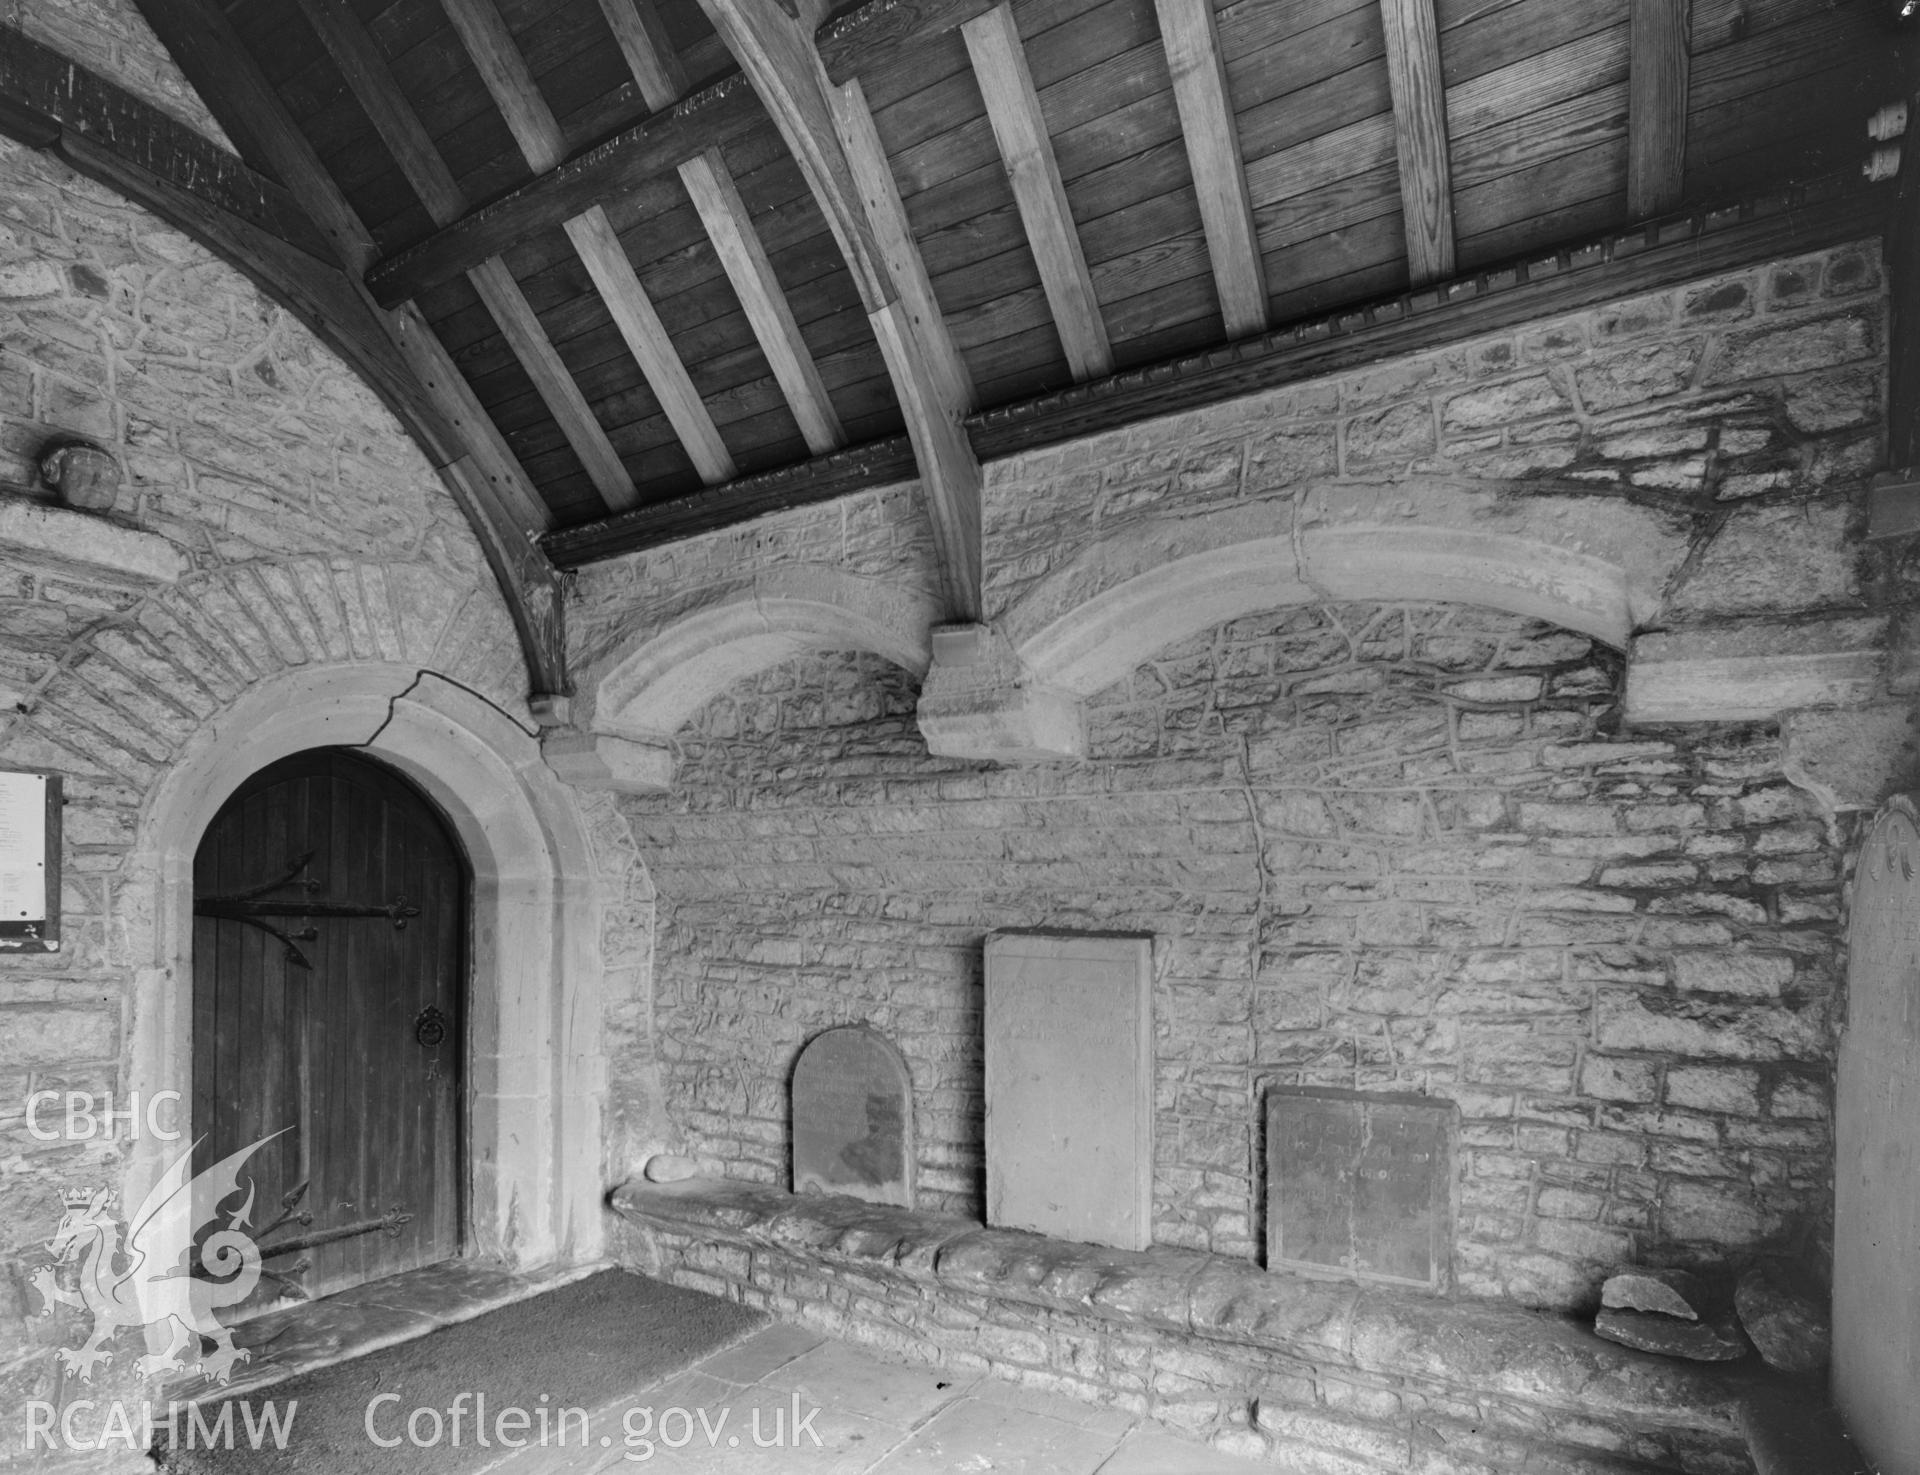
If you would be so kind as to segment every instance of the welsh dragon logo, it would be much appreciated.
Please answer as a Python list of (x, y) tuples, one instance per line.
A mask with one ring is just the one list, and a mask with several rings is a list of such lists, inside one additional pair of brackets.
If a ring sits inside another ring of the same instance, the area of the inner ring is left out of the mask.
[[(56, 1260), (32, 1276), (46, 1317), (62, 1304), (92, 1314), (92, 1333), (83, 1348), (59, 1350), (62, 1367), (90, 1383), (97, 1367), (110, 1364), (114, 1353), (106, 1346), (120, 1328), (171, 1323), (169, 1344), (161, 1353), (141, 1355), (135, 1370), (146, 1377), (194, 1368), (221, 1385), (229, 1381), (233, 1365), (250, 1357), (213, 1313), (247, 1299), (260, 1280), (262, 1257), (254, 1238), (246, 1233), (256, 1196), (250, 1179), (244, 1200), (200, 1246), (198, 1260), (209, 1279), (192, 1274), (191, 1260), (195, 1238), (222, 1218), (220, 1205), (240, 1190), (240, 1170), (250, 1156), (280, 1133), (273, 1133), (189, 1177), (193, 1143), (170, 1162), (125, 1225), (126, 1239), (111, 1212), (112, 1190), (66, 1192), (66, 1212), (47, 1248)], [(56, 1270), (77, 1265), (77, 1290), (60, 1285)], [(213, 1341), (214, 1350), (201, 1356), (202, 1338)]]

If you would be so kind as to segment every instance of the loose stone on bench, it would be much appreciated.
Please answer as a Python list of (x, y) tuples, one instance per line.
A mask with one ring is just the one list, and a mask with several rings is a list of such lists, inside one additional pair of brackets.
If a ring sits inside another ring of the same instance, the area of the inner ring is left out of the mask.
[(1641, 1351), (1700, 1361), (1732, 1361), (1747, 1356), (1749, 1345), (1736, 1324), (1715, 1325), (1704, 1321), (1689, 1321), (1659, 1313), (1604, 1307), (1596, 1318), (1594, 1329), (1598, 1336)]
[(1602, 1307), (1664, 1314), (1690, 1321), (1697, 1321), (1704, 1298), (1703, 1288), (1695, 1277), (1684, 1271), (1633, 1267), (1609, 1277), (1602, 1288)]
[(1784, 1276), (1765, 1267), (1757, 1267), (1741, 1277), (1734, 1299), (1740, 1322), (1767, 1364), (1778, 1371), (1801, 1374), (1819, 1372), (1831, 1359), (1831, 1325), (1828, 1313), (1814, 1298), (1789, 1282)]

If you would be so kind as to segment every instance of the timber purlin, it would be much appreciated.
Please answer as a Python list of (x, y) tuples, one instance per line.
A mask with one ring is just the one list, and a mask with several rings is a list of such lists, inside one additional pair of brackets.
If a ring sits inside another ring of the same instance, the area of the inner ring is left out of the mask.
[(966, 422), (977, 453), (988, 461), (1293, 382), (1703, 276), (1881, 233), (1891, 197), (1848, 176), (1831, 177), (1719, 209), (1672, 216), (1589, 243), (1294, 325), (1267, 335), (976, 415)]
[[(466, 511), (499, 582), (536, 687), (544, 691), (566, 690), (563, 623), (556, 572), (536, 547), (510, 530), (515, 522), (464, 448), (461, 432), (412, 371), (352, 278), (330, 262), (334, 251), (308, 217), (304, 243), (291, 242), (235, 204), (257, 196), (272, 208), (299, 212), (291, 193), (264, 179), (232, 154), (105, 78), (8, 28), (0, 26), (0, 131), (59, 158), (76, 171), (144, 207), (230, 265), (309, 327), (364, 381), (408, 431)], [(33, 68), (57, 67), (57, 78), (42, 76), (36, 86)]]
[[(1853, 176), (1832, 176), (1722, 208), (1671, 215), (1579, 246), (1300, 322), (1269, 333), (970, 416), (964, 424), (980, 460), (995, 460), (1377, 361), (1699, 278), (1881, 234), (1886, 228), (1892, 192), (1859, 184)], [(558, 567), (572, 568), (699, 535), (774, 512), (910, 479), (917, 475), (910, 449), (897, 437), (543, 536), (541, 545)]]
[(592, 522), (553, 530), (540, 538), (540, 546), (557, 568), (567, 569), (732, 526), (769, 514), (836, 499), (881, 486), (914, 481), (919, 475), (912, 446), (905, 434), (848, 448), (776, 471), (742, 477), (724, 485)]
[(381, 306), (392, 308), (506, 250), (525, 237), (558, 225), (596, 204), (603, 203), (765, 123), (767, 114), (744, 77), (734, 74), (686, 98), (674, 106), (573, 155), (550, 172), (440, 228), (425, 239), (376, 263), (367, 274), (367, 286)]
[(121, 160), (331, 266), (335, 259), (331, 245), (290, 193), (196, 131), (10, 25), (0, 24), (0, 132), (32, 147), (59, 152), (62, 135), (76, 135)]

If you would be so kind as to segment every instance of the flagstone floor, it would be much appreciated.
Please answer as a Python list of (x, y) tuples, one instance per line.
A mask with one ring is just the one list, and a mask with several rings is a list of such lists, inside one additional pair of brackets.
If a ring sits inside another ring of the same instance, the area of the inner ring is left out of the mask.
[(474, 1469), (493, 1475), (592, 1475), (623, 1470), (658, 1470), (680, 1475), (1096, 1475), (1250, 1475), (1259, 1465), (1144, 1426), (1125, 1412), (1099, 1408), (988, 1377), (899, 1362), (777, 1322), (666, 1381), (593, 1412), (585, 1436), (570, 1427), (570, 1447), (532, 1447)]
[[(464, 1475), (594, 1475), (623, 1470), (658, 1470), (686, 1475), (945, 1475), (1249, 1475), (1257, 1464), (1175, 1436), (1125, 1414), (993, 1378), (900, 1361), (787, 1324), (773, 1323), (658, 1385), (638, 1388), (611, 1404), (550, 1427), (546, 1445), (535, 1422), (518, 1452), (474, 1442), (474, 1407), (463, 1409), (464, 1428), (447, 1423)], [(236, 1327), (236, 1341), (252, 1353), (231, 1384), (215, 1388), (189, 1377), (166, 1390), (176, 1399), (223, 1398), (263, 1391), (296, 1375), (348, 1360), (549, 1290), (600, 1267), (526, 1276), (457, 1260), (265, 1315)], [(407, 1445), (390, 1450), (396, 1471), (409, 1465)], [(488, 1406), (485, 1423), (496, 1426), (501, 1410)]]

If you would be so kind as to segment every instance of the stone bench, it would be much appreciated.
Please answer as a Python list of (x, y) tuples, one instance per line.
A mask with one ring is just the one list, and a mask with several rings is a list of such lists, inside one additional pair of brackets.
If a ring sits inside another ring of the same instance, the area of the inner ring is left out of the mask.
[(1499, 1305), (1268, 1272), (1243, 1261), (1164, 1248), (1130, 1253), (838, 1197), (796, 1196), (765, 1185), (711, 1178), (666, 1185), (635, 1181), (615, 1191), (611, 1204), (627, 1224), (627, 1251), (654, 1275), (747, 1302), (846, 1339), (965, 1370), (984, 1370), (1153, 1418), (1233, 1452), (1272, 1458), (1305, 1475), (1542, 1475), (1618, 1475), (1655, 1470), (1715, 1475), (1751, 1472), (1740, 1407), (1777, 1387), (1756, 1359), (1733, 1368), (1655, 1358), (1600, 1339), (1570, 1318)]

